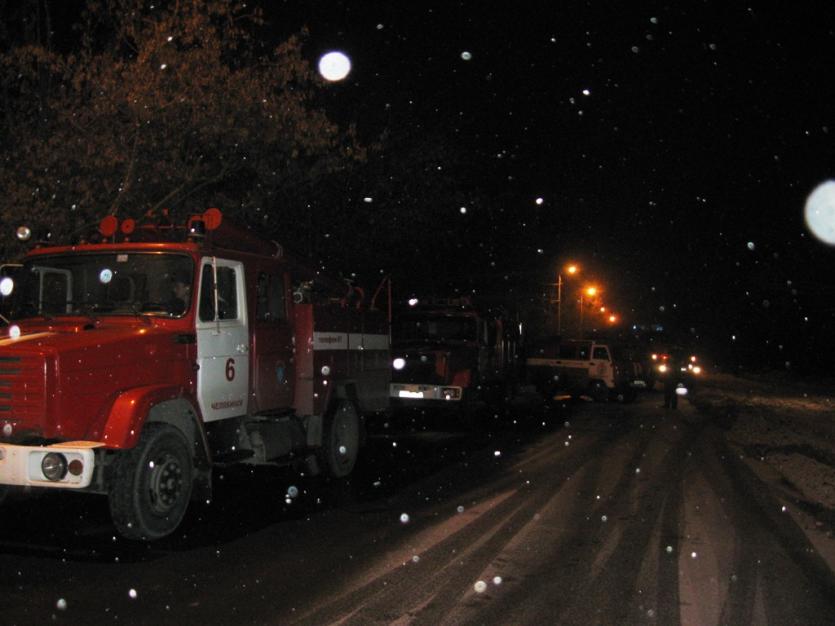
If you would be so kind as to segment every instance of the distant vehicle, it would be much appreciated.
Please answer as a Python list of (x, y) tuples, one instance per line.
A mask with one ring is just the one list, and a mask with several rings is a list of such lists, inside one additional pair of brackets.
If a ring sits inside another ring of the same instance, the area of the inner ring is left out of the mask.
[(597, 401), (606, 401), (612, 398), (620, 400), (633, 400), (641, 371), (638, 364), (624, 357), (614, 345), (596, 342), (592, 340), (568, 340), (550, 339), (535, 344), (525, 361), (528, 380), (533, 384), (550, 400), (559, 395), (588, 396)]
[(680, 370), (678, 374), (683, 384), (687, 389), (692, 391), (695, 387), (695, 383), (704, 376), (704, 370), (700, 361), (696, 355), (682, 350), (678, 348), (673, 347), (657, 351), (652, 352), (650, 356), (653, 366), (654, 376), (656, 380), (662, 380), (675, 373), (671, 371), (672, 365), (671, 353), (679, 352), (679, 361), (678, 366)]
[(394, 314), (392, 345), (392, 380), (390, 384), (390, 396), (393, 409), (416, 408), (455, 409), (459, 417), (468, 422), (476, 404), (495, 404), (502, 401), (513, 381), (517, 363), (517, 335), (512, 324), (502, 315), (481, 310), (468, 299), (456, 298), (416, 302)]

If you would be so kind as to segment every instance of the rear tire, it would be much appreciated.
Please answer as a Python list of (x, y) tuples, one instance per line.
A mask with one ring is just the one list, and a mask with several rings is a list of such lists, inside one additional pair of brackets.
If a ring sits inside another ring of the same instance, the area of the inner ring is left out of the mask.
[(347, 400), (340, 400), (325, 419), (322, 445), (320, 451), (320, 458), (325, 474), (333, 478), (344, 478), (351, 474), (357, 462), (361, 438), (361, 426), (358, 412), (353, 403)]
[(604, 402), (608, 401), (609, 397), (609, 390), (606, 386), (602, 381), (593, 381), (590, 386), (590, 394), (595, 402)]
[(184, 516), (191, 496), (194, 475), (193, 460), (189, 443), (181, 431), (170, 425), (153, 423), (145, 426), (138, 443), (133, 449), (123, 452), (114, 464), (109, 490), (110, 511), (114, 524), (121, 535), (129, 539), (154, 540), (170, 534), (178, 527)]

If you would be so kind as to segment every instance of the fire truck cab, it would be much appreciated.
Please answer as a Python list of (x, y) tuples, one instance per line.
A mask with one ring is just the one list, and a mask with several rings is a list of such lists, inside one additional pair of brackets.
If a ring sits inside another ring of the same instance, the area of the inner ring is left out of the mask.
[(389, 374), (388, 313), (367, 306), (353, 289), (285, 253), (280, 245), (224, 220), (219, 210), (212, 208), (181, 227), (162, 222), (142, 224), (110, 217), (101, 222), (99, 239), (70, 246), (42, 246), (29, 251), (14, 278), (8, 326), (0, 331), (0, 487), (38, 487), (107, 494), (114, 526), (127, 538), (153, 540), (172, 533), (180, 523), (190, 500), (210, 496), (213, 466), (230, 463), (292, 465), (309, 474), (322, 472), (340, 479), (353, 471), (363, 434), (363, 414), (386, 409)]
[(517, 338), (513, 326), (501, 315), (491, 315), (480, 310), (467, 298), (444, 299), (412, 300), (410, 305), (395, 314), (392, 344), (392, 379), (390, 393), (393, 409), (453, 409), (468, 423), (471, 418), (471, 409), (475, 403), (501, 403), (512, 384), (516, 363)]

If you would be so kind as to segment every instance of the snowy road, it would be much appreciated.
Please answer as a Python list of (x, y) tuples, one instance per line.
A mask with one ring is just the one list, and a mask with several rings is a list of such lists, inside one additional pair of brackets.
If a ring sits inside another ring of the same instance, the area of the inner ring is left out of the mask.
[(299, 483), (301, 497), (286, 503), (287, 479), (228, 476), (213, 507), (191, 517), (181, 535), (146, 548), (113, 538), (103, 508), (61, 499), (64, 522), (52, 498), (14, 501), (3, 509), (0, 545), (0, 607), (6, 624), (65, 623), (362, 624), (793, 624), (832, 623), (835, 607), (833, 574), (792, 515), (726, 442), (726, 431), (686, 402), (676, 413), (657, 408), (659, 397), (648, 394), (632, 405), (582, 403), (552, 426), (504, 430), (474, 442), (439, 433), (373, 439), (370, 460), (361, 470), (351, 494)]

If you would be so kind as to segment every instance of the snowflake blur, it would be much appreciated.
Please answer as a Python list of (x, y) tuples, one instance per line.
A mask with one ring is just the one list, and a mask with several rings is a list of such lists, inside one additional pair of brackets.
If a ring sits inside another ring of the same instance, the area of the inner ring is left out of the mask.
[(338, 51), (334, 51), (324, 54), (320, 59), (318, 65), (319, 72), (325, 80), (332, 82), (340, 81), (347, 77), (351, 70), (351, 62), (347, 55)]
[(835, 181), (829, 180), (817, 186), (808, 196), (805, 206), (805, 220), (809, 229), (819, 240), (830, 245), (835, 245)]

